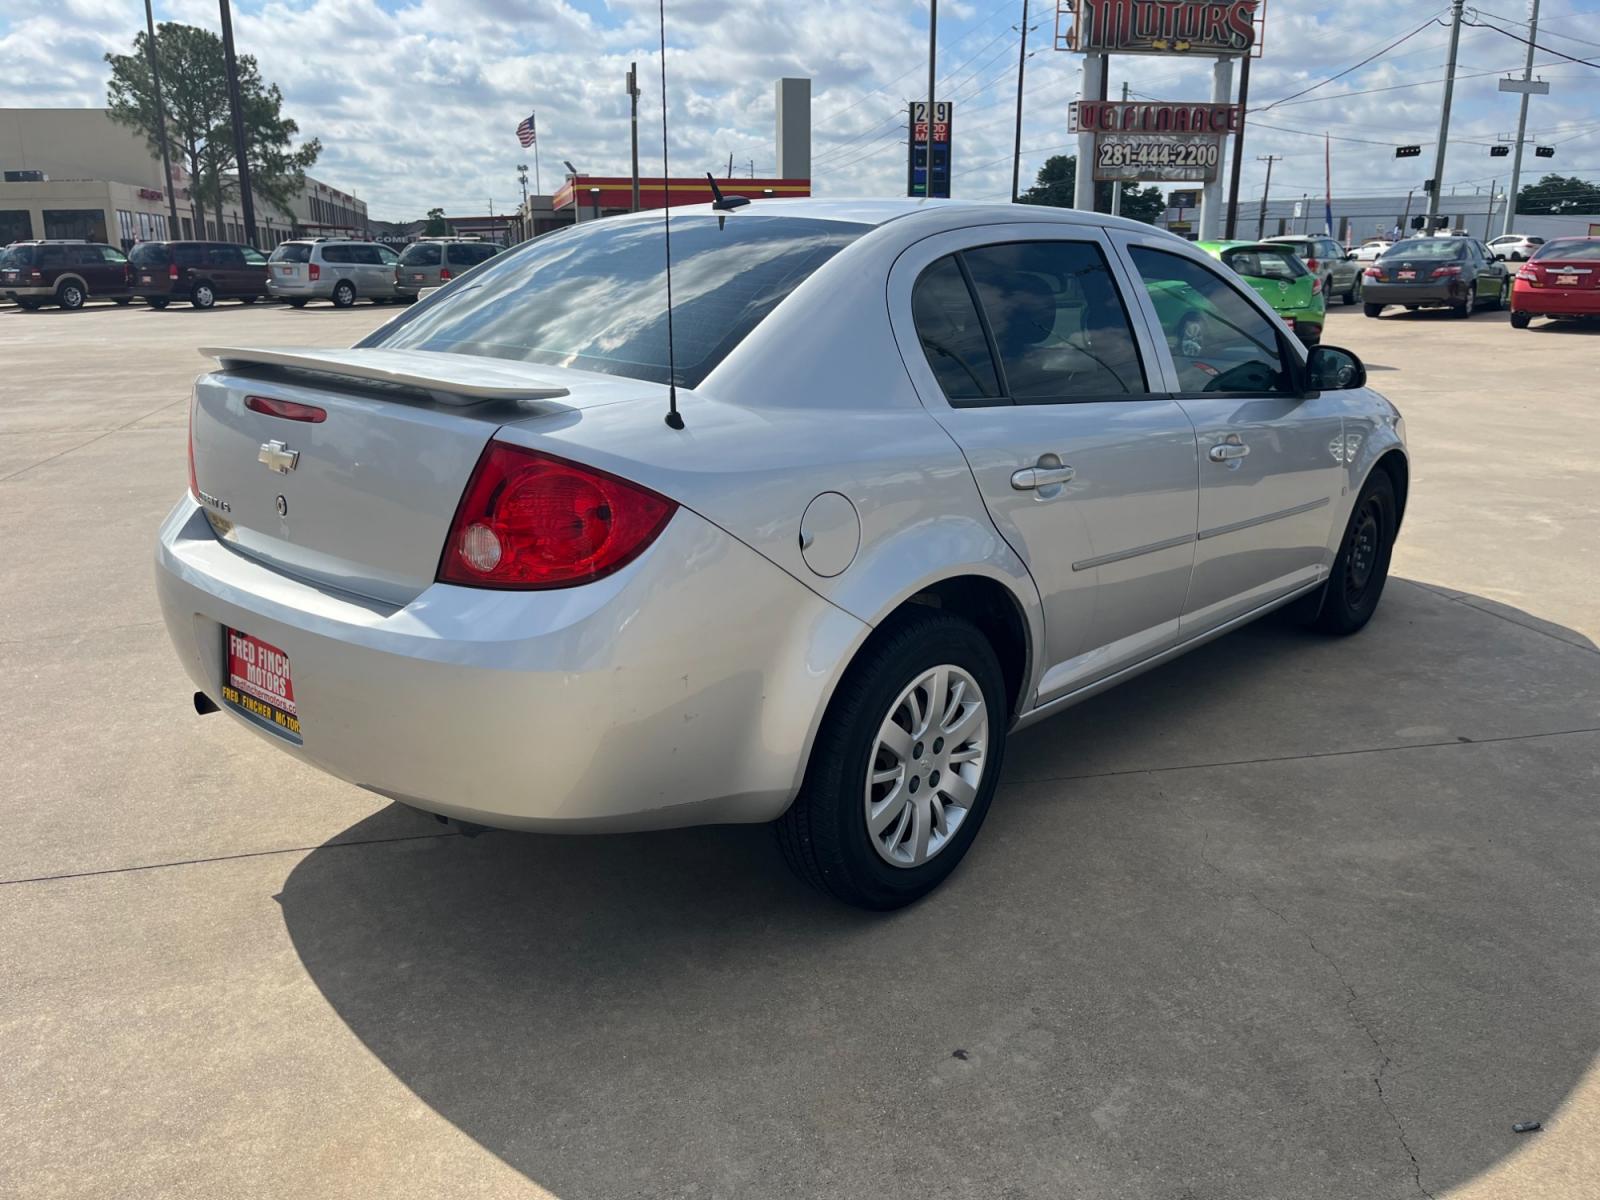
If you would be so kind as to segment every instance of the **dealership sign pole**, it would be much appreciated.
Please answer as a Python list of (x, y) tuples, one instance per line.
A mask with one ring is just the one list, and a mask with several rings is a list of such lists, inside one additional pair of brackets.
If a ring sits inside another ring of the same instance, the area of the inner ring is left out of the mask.
[[(1240, 129), (1241, 107), (1228, 103), (1232, 90), (1232, 59), (1259, 53), (1265, 0), (1058, 0), (1056, 48), (1085, 55), (1082, 96), (1073, 106), (1072, 120), (1079, 137), (1079, 162), (1075, 199), (1078, 207), (1092, 207), (1094, 182), (1186, 181), (1205, 184), (1201, 231), (1213, 237), (1221, 222), (1220, 164), (1224, 136)], [(1106, 57), (1112, 53), (1215, 58), (1212, 104), (1160, 102), (1114, 104), (1103, 100)]]

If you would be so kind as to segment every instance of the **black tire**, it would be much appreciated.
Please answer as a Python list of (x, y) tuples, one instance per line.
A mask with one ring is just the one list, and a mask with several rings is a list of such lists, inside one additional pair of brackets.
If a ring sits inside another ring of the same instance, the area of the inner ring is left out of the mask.
[(1470, 319), (1477, 310), (1476, 297), (1476, 284), (1469, 287), (1463, 300), (1459, 304), (1452, 306), (1452, 315), (1462, 319)]
[(1358, 272), (1352, 281), (1350, 289), (1342, 293), (1342, 302), (1348, 307), (1360, 302), (1363, 289), (1363, 275)]
[(213, 285), (205, 281), (198, 281), (191, 286), (191, 304), (195, 309), (208, 310), (213, 308), (216, 302), (216, 293)]
[(1525, 312), (1513, 311), (1510, 315), (1510, 323), (1513, 328), (1518, 329), (1527, 329), (1531, 322), (1532, 314)]
[(20, 308), (25, 311), (37, 311), (41, 306), (42, 302), (36, 299), (27, 298), (29, 299), (20, 299), (16, 302)]
[(346, 280), (342, 280), (335, 285), (331, 297), (332, 304), (338, 308), (347, 308), (353, 306), (356, 300), (356, 290), (353, 284)]
[[(851, 665), (831, 701), (817, 735), (800, 795), (776, 824), (778, 840), (788, 864), (807, 882), (847, 904), (880, 912), (898, 908), (924, 897), (955, 869), (979, 832), (1000, 776), (1010, 713), (1002, 673), (992, 646), (975, 626), (956, 616), (930, 609), (911, 612), (880, 629)], [(962, 668), (977, 684), (987, 710), (988, 733), (984, 762), (971, 805), (944, 845), (918, 866), (892, 866), (875, 847), (865, 808), (868, 765), (877, 750), (879, 728), (894, 711), (898, 699), (925, 672), (944, 663)]]
[(166, 297), (147, 297), (146, 302), (149, 307), (158, 311), (166, 309), (171, 301)]
[(82, 285), (68, 280), (58, 287), (55, 298), (57, 304), (62, 308), (68, 310), (77, 310), (82, 308), (87, 298), (87, 294)]
[(1364, 313), (1367, 318), (1378, 318), (1383, 311), (1384, 305), (1370, 302), (1364, 302)]
[(1311, 623), (1314, 628), (1332, 635), (1349, 635), (1363, 628), (1375, 612), (1386, 582), (1397, 526), (1397, 509), (1394, 485), (1387, 471), (1376, 467), (1370, 474), (1355, 503), (1317, 613)]
[(291, 307), (297, 309), (303, 308), (306, 304), (308, 300), (301, 298), (291, 298), (284, 301)]
[(253, 305), (258, 302), (259, 297), (251, 295), (253, 296), (245, 296), (239, 297), (243, 305)]
[(1505, 279), (1502, 283), (1494, 298), (1486, 303), (1486, 307), (1496, 310), (1501, 310), (1507, 305), (1510, 289), (1510, 279)]
[(131, 302), (131, 297), (113, 297), (113, 302), (119, 306), (128, 306)]

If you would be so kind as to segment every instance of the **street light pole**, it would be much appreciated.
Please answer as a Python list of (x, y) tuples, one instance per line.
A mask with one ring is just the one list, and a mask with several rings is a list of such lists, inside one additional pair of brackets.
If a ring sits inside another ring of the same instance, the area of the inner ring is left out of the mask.
[(242, 215), (248, 244), (255, 248), (258, 238), (255, 221), (241, 99), (231, 22), (230, 0), (219, 0), (224, 45), (228, 92), (232, 118), (232, 128)]
[(934, 158), (935, 90), (937, 7), (937, 0), (930, 0), (929, 64), (928, 75), (928, 99), (925, 147), (925, 172), (924, 199), (931, 199), (934, 194), (933, 178)]
[[(1503, 234), (1510, 234), (1515, 217), (1526, 127), (1530, 91), (1524, 88), (1520, 98), (1519, 115), (1510, 182), (1507, 195)], [(1522, 79), (1525, 84), (1531, 81), (1539, 10), (1539, 0), (1530, 0), (1530, 11), (1528, 42)]]
[(1257, 156), (1257, 161), (1265, 161), (1267, 165), (1266, 177), (1259, 209), (1257, 237), (1258, 242), (1263, 238), (1273, 162), (1278, 160), (1282, 156), (1269, 155), (1267, 156)]
[(1428, 196), (1427, 215), (1427, 232), (1432, 233), (1438, 211), (1446, 153), (1464, 0), (1452, 0), (1451, 29), (1440, 125), (1432, 183)]
[(640, 209), (640, 189), (638, 127), (638, 104), (641, 92), (637, 84), (636, 62), (632, 62), (625, 80), (630, 99), (631, 117), (631, 211), (637, 213)]
[(159, 147), (164, 174), (164, 190), (167, 194), (170, 222), (169, 238), (178, 238), (181, 232), (176, 209), (175, 191), (165, 126), (164, 99), (160, 83), (157, 48), (151, 0), (145, 0), (147, 24), (147, 48), (154, 98)]
[(1028, 0), (1023, 0), (1020, 49), (1017, 82), (1017, 93), (1011, 203), (1018, 203), (1019, 180), (1023, 111), (1024, 80), (1028, 26)]

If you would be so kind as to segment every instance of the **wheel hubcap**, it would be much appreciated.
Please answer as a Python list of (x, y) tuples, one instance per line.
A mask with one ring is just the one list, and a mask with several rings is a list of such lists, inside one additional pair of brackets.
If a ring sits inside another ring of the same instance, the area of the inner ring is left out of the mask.
[(1375, 500), (1365, 507), (1353, 532), (1346, 572), (1346, 596), (1353, 602), (1359, 600), (1373, 577), (1378, 557), (1381, 529)]
[(865, 816), (872, 845), (882, 859), (895, 867), (911, 868), (923, 864), (948, 845), (976, 801), (987, 758), (988, 738), (987, 710), (982, 693), (973, 677), (957, 665), (940, 665), (919, 676), (896, 699), (880, 727), (868, 768), (864, 791)]

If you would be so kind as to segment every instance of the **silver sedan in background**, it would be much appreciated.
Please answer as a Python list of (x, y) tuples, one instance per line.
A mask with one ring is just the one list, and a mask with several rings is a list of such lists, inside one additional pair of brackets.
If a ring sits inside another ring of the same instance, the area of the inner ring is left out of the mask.
[(1359, 631), (1377, 608), (1408, 491), (1403, 423), (1352, 354), (1326, 345), (1307, 351), (1248, 285), (1177, 237), (1138, 223), (1079, 211), (944, 202), (772, 200), (729, 211), (671, 210), (673, 311), (666, 310), (662, 213), (588, 222), (505, 253), (427, 297), (348, 351), (214, 346), (218, 369), (197, 381), (191, 409), (190, 487), (159, 531), (156, 572), (166, 624), (204, 712), (220, 708), (286, 753), (392, 799), (468, 824), (573, 832), (773, 820), (788, 860), (805, 879), (846, 902), (883, 910), (916, 900), (950, 874), (976, 837), (1000, 777), (1007, 735), (1279, 607), (1332, 635)]

